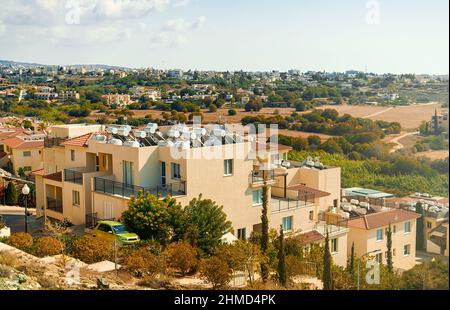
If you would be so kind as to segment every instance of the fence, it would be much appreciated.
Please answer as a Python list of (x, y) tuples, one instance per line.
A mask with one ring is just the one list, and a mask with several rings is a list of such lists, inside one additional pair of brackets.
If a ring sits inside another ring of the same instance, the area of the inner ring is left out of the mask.
[(65, 169), (64, 172), (64, 181), (82, 185), (83, 183), (83, 173), (82, 173), (78, 171), (67, 169)]

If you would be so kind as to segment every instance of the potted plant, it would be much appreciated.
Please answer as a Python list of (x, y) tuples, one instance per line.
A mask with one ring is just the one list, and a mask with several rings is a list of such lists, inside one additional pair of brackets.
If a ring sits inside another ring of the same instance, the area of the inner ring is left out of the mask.
[(10, 235), (10, 228), (6, 226), (6, 223), (2, 216), (0, 214), (0, 238), (7, 237), (11, 236)]

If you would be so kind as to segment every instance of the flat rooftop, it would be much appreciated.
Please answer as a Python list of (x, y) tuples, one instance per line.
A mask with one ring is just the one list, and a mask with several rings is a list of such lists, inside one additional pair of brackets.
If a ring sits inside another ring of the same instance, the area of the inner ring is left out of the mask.
[(387, 198), (394, 197), (394, 195), (392, 194), (372, 189), (369, 189), (357, 187), (353, 187), (351, 188), (347, 188), (343, 189), (345, 196), (365, 196), (369, 198)]

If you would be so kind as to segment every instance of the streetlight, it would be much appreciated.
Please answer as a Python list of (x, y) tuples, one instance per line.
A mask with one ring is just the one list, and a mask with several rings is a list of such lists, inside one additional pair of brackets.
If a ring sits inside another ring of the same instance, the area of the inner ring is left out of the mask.
[(25, 233), (29, 232), (28, 231), (27, 226), (27, 218), (28, 214), (27, 209), (27, 204), (28, 196), (30, 192), (30, 189), (27, 184), (25, 184), (22, 189), (22, 194), (24, 195), (25, 205)]
[(363, 257), (364, 257), (370, 254), (377, 253), (381, 251), (382, 250), (378, 249), (376, 250), (370, 251), (366, 253), (359, 257), (358, 264), (357, 281), (357, 290), (360, 290), (360, 263)]

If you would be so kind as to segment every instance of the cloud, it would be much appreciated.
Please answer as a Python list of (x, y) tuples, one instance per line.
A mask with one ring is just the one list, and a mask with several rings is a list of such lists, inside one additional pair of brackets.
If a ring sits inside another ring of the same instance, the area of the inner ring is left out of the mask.
[(183, 7), (187, 6), (190, 2), (190, 0), (175, 0), (173, 4), (173, 7)]
[(187, 38), (186, 33), (200, 29), (204, 24), (207, 19), (203, 16), (202, 16), (191, 22), (187, 21), (183, 18), (173, 19), (166, 22), (161, 29), (161, 32), (155, 35), (151, 39), (151, 43), (171, 48), (178, 47), (185, 45), (189, 43), (188, 36)]
[(206, 20), (206, 19), (203, 15), (196, 20), (192, 22), (188, 22), (183, 18), (181, 18), (170, 20), (162, 27), (163, 31), (176, 32), (180, 32), (190, 30), (194, 30), (198, 29), (202, 27)]

